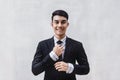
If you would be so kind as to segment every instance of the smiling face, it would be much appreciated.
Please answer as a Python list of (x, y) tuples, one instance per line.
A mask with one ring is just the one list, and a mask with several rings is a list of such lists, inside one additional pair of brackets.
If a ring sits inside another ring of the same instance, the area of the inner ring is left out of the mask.
[(59, 38), (57, 39), (62, 39), (65, 35), (67, 28), (69, 24), (67, 19), (65, 17), (57, 15), (56, 14), (53, 18), (52, 23), (52, 27), (54, 31), (55, 35), (55, 37)]

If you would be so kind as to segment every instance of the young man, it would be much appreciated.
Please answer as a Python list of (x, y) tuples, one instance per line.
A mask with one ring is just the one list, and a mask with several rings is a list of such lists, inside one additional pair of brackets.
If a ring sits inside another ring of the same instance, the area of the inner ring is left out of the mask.
[[(44, 80), (76, 80), (75, 74), (83, 75), (88, 74), (90, 69), (89, 70), (89, 65), (86, 54), (85, 53), (84, 49), (81, 42), (76, 41), (66, 36), (66, 31), (69, 25), (68, 20), (68, 15), (65, 11), (61, 10), (57, 10), (52, 13), (52, 20), (51, 24), (54, 32), (54, 36), (52, 38), (42, 41), (39, 43), (33, 60), (32, 65), (32, 71), (34, 75), (37, 75), (45, 71), (45, 75)], [(77, 62), (79, 64), (76, 64), (76, 60)]]

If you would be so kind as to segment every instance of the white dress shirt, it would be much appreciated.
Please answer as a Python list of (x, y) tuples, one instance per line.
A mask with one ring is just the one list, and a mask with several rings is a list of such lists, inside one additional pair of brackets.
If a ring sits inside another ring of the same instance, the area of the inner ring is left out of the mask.
[[(66, 72), (67, 73), (69, 74), (73, 72), (74, 68), (73, 64), (69, 63), (68, 64), (68, 68)], [(62, 53), (62, 60), (64, 57), (64, 53), (66, 46), (65, 47), (66, 43), (66, 36), (62, 39), (60, 40), (64, 43), (60, 44), (63, 46), (64, 50)], [(57, 61), (59, 58), (52, 50), (49, 54), (51, 58), (55, 61)], [(57, 43), (58, 39), (54, 36), (54, 44), (57, 45)]]

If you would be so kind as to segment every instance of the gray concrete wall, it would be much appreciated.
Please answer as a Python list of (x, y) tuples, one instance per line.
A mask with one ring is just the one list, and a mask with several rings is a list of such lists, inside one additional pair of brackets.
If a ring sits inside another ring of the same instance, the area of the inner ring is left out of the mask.
[(0, 80), (42, 80), (43, 78), (44, 73), (41, 74), (37, 76), (34, 76), (31, 71), (31, 63), (37, 46), (38, 42), (44, 39), (50, 38), (53, 34), (52, 28), (51, 28), (50, 24), (51, 18), (51, 14), (54, 10), (59, 9), (63, 9), (67, 11), (69, 13), (70, 17), (69, 21), (70, 23), (69, 30), (68, 28), (67, 34), (68, 36), (80, 41), (83, 42), (84, 47), (86, 51), (90, 65), (91, 70), (89, 74), (84, 76), (82, 75), (77, 75), (77, 79), (80, 80), (120, 80), (119, 73), (120, 75), (120, 62), (119, 64), (120, 58), (120, 53), (119, 55), (120, 49), (120, 0), (0, 0)]

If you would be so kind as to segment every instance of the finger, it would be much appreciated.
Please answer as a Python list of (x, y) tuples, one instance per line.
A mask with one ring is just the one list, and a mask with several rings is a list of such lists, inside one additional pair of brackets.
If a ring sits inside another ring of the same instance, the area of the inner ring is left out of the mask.
[(67, 64), (63, 62), (62, 62), (56, 66), (61, 66), (63, 68), (68, 68), (68, 64)]
[(58, 71), (65, 71), (62, 69), (58, 69)]
[(60, 64), (59, 65), (55, 65), (56, 70), (63, 68), (65, 67)]
[(61, 61), (57, 62), (53, 65), (57, 65), (61, 64)]
[(59, 48), (61, 46), (59, 45), (55, 45), (56, 48)]
[(57, 61), (54, 65), (55, 66), (59, 64)]
[(60, 62), (56, 62), (58, 63), (55, 63), (54, 67), (55, 65), (55, 68), (61, 67), (65, 67), (65, 65)]
[(60, 67), (60, 65), (55, 65), (55, 68)]
[(55, 46), (60, 47), (62, 46), (58, 44)]
[(64, 46), (60, 46), (61, 49), (64, 49)]
[(66, 67), (66, 65), (62, 64), (57, 64), (56, 63), (55, 68), (61, 67), (62, 68)]
[(66, 71), (65, 68), (59, 68), (58, 71)]
[(63, 67), (59, 66), (54, 68), (56, 69), (57, 70), (58, 70), (62, 68)]
[(67, 69), (68, 68), (63, 66), (58, 69), (56, 70), (61, 71), (66, 71)]
[(60, 67), (60, 65), (54, 65), (55, 68)]

